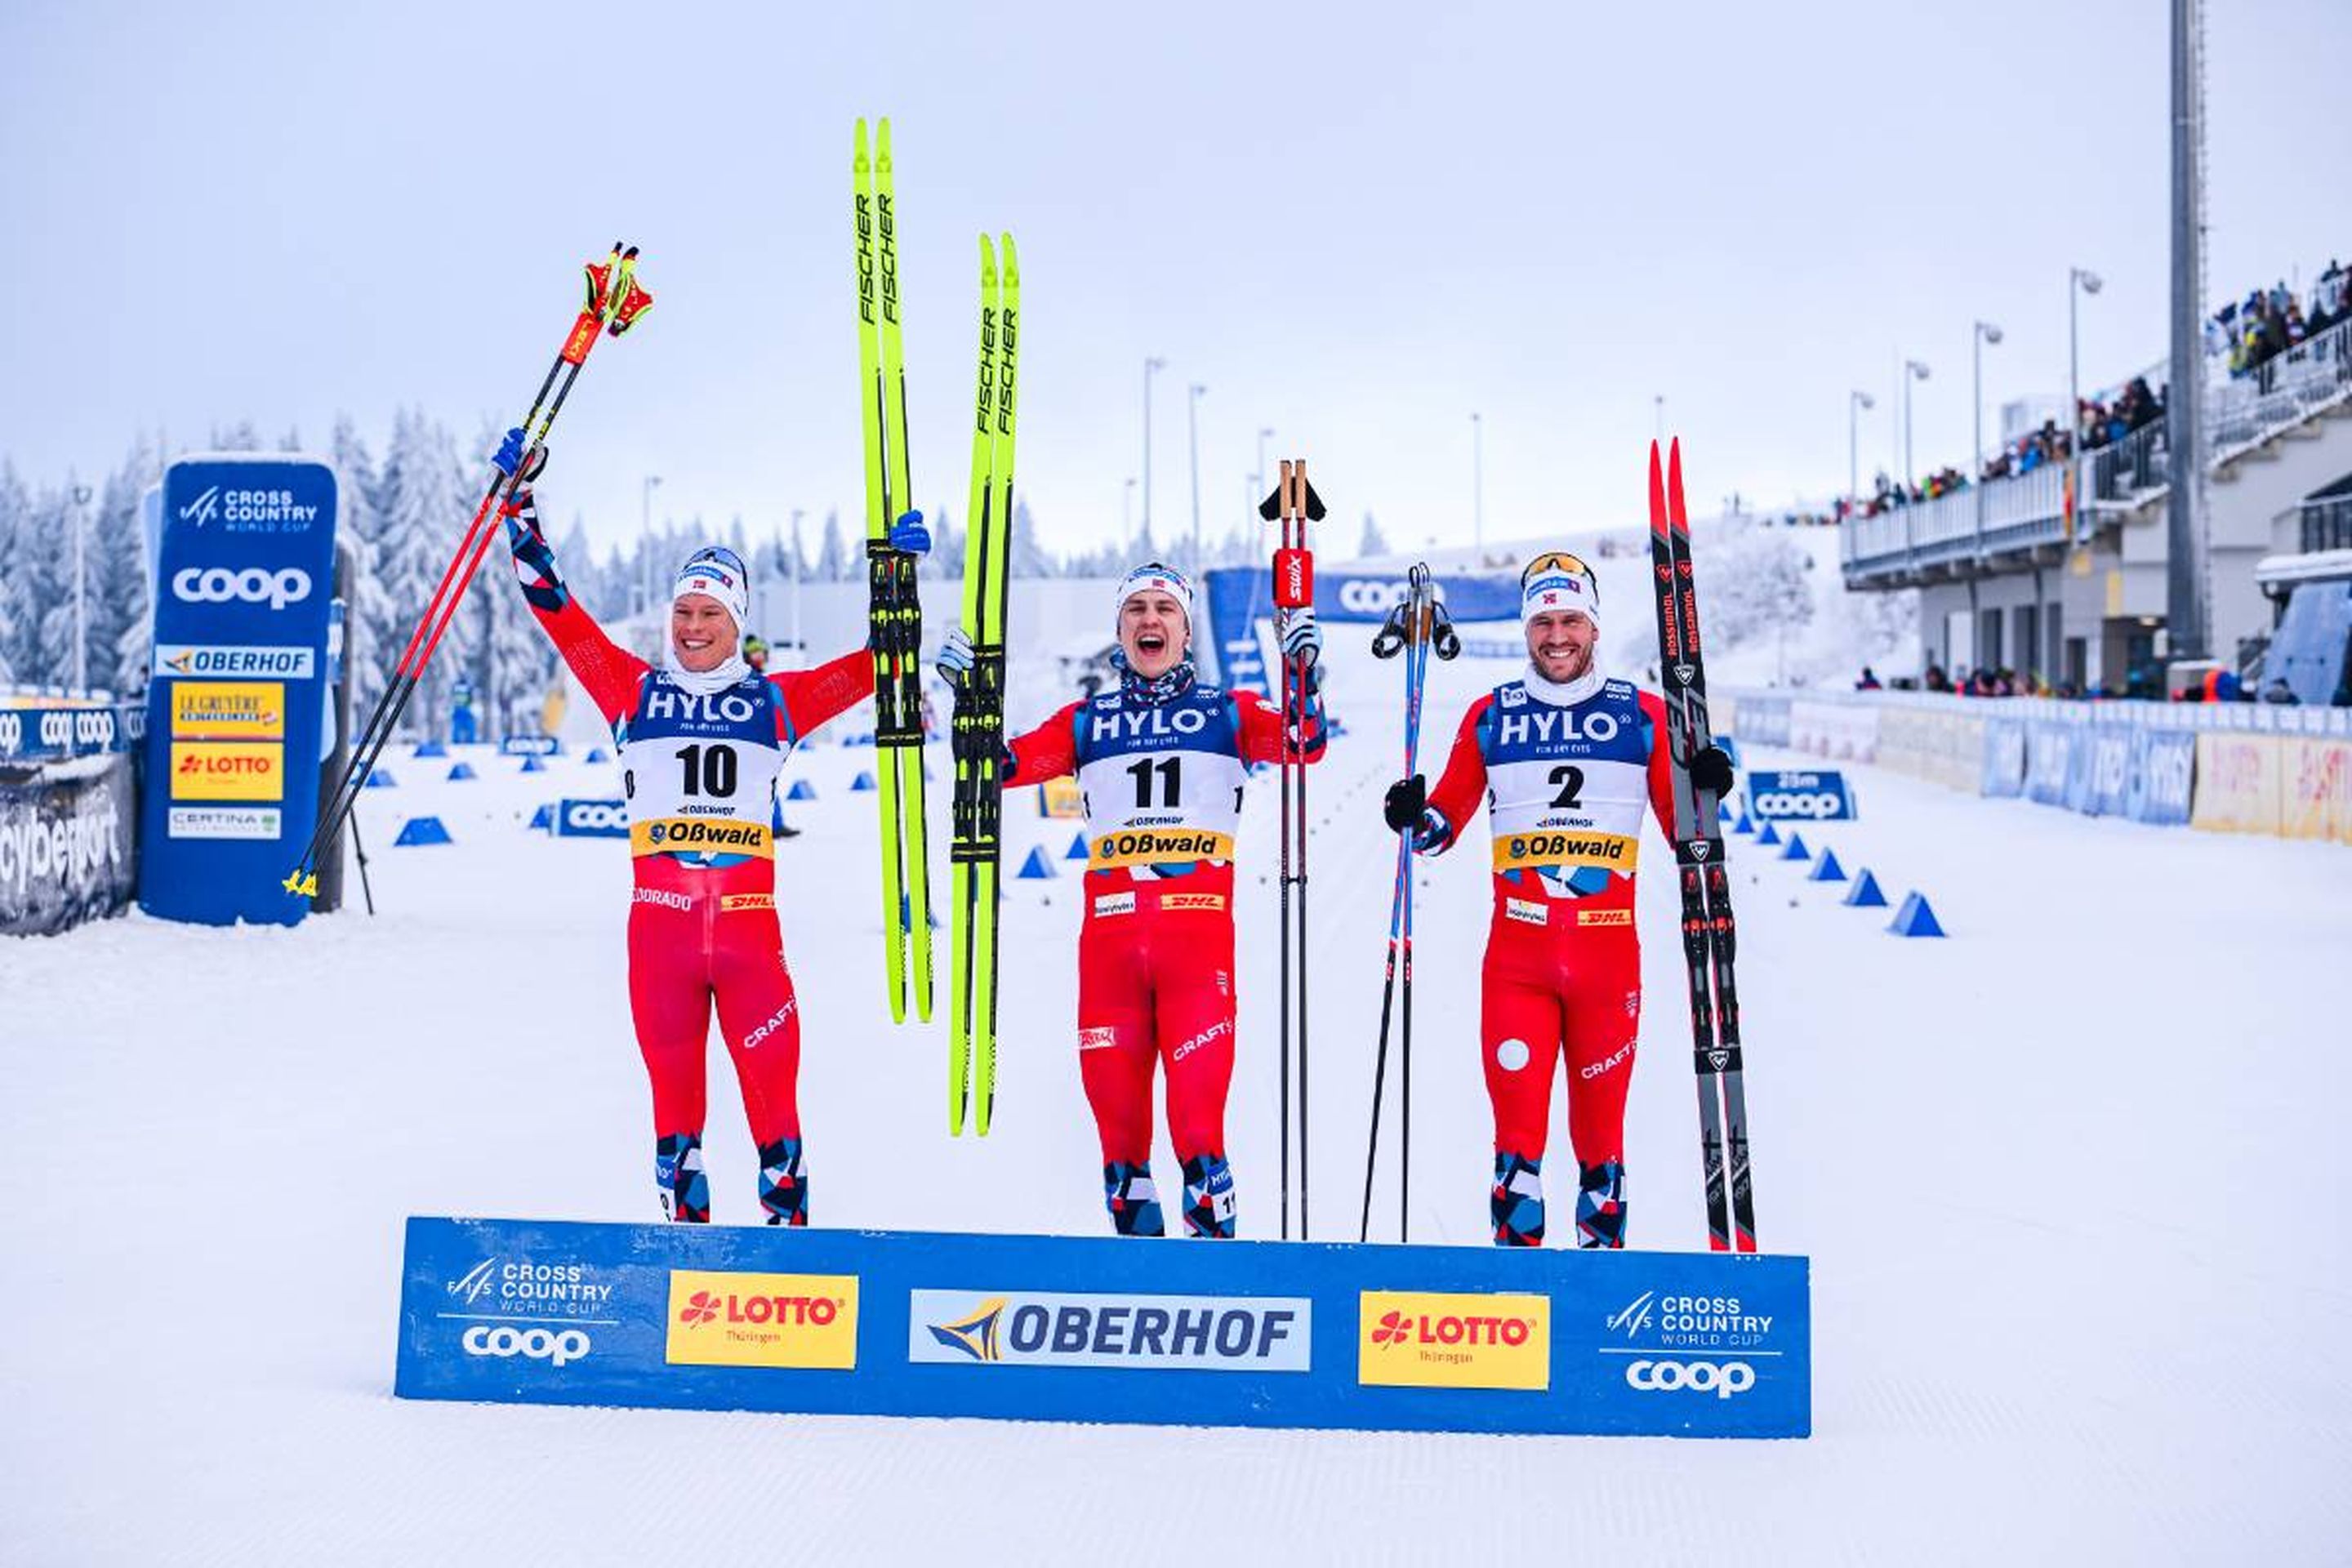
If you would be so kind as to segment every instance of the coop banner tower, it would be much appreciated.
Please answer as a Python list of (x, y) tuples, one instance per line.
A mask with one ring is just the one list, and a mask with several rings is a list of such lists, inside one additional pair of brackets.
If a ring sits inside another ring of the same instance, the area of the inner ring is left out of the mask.
[(338, 489), (333, 468), (320, 460), (295, 457), (233, 454), (181, 458), (164, 474), (154, 599), (153, 662), (146, 712), (147, 784), (142, 816), (141, 907), (153, 916), (205, 923), (294, 923), (309, 907), (279, 887), (285, 866), (300, 852), (315, 824), (321, 758), (333, 743), (328, 715)]

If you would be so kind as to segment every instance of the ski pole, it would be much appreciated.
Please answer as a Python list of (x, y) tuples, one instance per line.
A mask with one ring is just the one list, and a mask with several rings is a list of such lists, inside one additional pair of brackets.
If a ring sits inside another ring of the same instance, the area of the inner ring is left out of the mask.
[[(524, 464), (511, 475), (495, 474), (432, 595), (364, 728), (299, 864), (281, 883), (290, 894), (316, 896), (318, 864), (331, 849), (457, 609), (498, 529), (493, 509), (500, 511), (523, 482)], [(601, 331), (618, 337), (652, 304), (653, 297), (635, 281), (637, 247), (616, 242), (607, 260), (585, 264), (586, 303), (574, 321), (522, 424), (525, 451), (543, 443)]]
[[(1305, 765), (1310, 661), (1292, 659), (1276, 649), (1281, 668), (1282, 742), (1279, 767), (1282, 782), (1281, 879), (1282, 1235), (1288, 1238), (1291, 1026), (1296, 1014), (1297, 1043), (1300, 1234), (1305, 1239), (1309, 1228), (1307, 965), (1306, 962), (1307, 801)], [(1274, 600), (1278, 611), (1310, 607), (1313, 601), (1312, 557), (1307, 528), (1327, 511), (1307, 479), (1304, 459), (1283, 459), (1276, 490), (1259, 508), (1264, 520), (1279, 522), (1281, 542), (1273, 558)], [(1297, 989), (1291, 980), (1293, 938), (1298, 948)], [(1294, 881), (1297, 887), (1296, 924), (1292, 920)]]
[[(1376, 1052), (1374, 1089), (1369, 1131), (1362, 1205), (1360, 1218), (1360, 1243), (1369, 1240), (1369, 1218), (1373, 1187), (1390, 1030), (1398, 965), (1401, 924), (1410, 880), (1410, 833), (1400, 830), (1385, 965), (1379, 1039)], [(1391, 609), (1370, 647), (1375, 657), (1386, 660), (1407, 649), (1412, 624), (1411, 609), (1414, 588), (1409, 586), (1407, 597)], [(1413, 763), (1412, 664), (1409, 653), (1405, 671), (1408, 698), (1404, 777), (1411, 777)]]

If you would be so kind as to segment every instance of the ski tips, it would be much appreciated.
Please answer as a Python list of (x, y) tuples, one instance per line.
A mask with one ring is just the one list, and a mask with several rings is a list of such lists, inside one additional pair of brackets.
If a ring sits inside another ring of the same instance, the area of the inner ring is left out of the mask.
[(1670, 527), (1687, 531), (1687, 515), (1685, 502), (1679, 437), (1673, 438), (1667, 447), (1664, 465), (1662, 472), (1660, 443), (1654, 438), (1649, 452), (1649, 510), (1653, 530), (1663, 533)]
[(1017, 254), (1013, 235), (1008, 230), (999, 236), (999, 247), (1003, 261), (1003, 273), (1008, 284), (1017, 286), (1019, 272)]

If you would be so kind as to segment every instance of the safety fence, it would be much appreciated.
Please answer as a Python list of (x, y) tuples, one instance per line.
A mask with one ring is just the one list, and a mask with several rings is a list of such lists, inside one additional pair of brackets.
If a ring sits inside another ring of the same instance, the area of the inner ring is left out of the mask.
[(2033, 699), (1979, 700), (1924, 693), (1808, 693), (1749, 690), (1717, 698), (1729, 710), (1724, 727), (1743, 742), (1786, 747), (1827, 760), (1869, 763), (1988, 797), (2021, 797), (2092, 816), (2352, 844), (2352, 710), (2238, 703), (2071, 702)]
[(0, 708), (0, 935), (48, 934), (124, 910), (134, 889), (137, 864), (138, 813), (136, 748), (143, 731), (144, 708), (37, 697), (8, 699)]

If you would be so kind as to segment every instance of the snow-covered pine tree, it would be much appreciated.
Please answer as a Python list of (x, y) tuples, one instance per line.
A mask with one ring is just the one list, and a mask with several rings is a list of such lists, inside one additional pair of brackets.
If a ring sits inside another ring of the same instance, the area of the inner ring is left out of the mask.
[(813, 575), (819, 581), (846, 581), (854, 574), (837, 510), (828, 510), (821, 549)]
[(1056, 563), (1048, 555), (1038, 540), (1034, 520), (1025, 500), (1016, 499), (1013, 509), (1012, 535), (1007, 560), (1009, 576), (1016, 578), (1051, 577), (1060, 574)]
[(136, 441), (121, 465), (109, 476), (94, 505), (85, 563), (89, 598), (87, 661), (91, 684), (124, 695), (144, 689), (152, 628), (150, 590), (152, 569), (148, 562), (141, 507), (142, 493), (161, 477), (160, 458), (143, 435)]
[(32, 598), (29, 574), (24, 565), (23, 533), (29, 525), (30, 498), (11, 462), (0, 461), (0, 684), (29, 682), (39, 609)]
[[(415, 409), (398, 412), (381, 475), (384, 506), (378, 570), (394, 616), (391, 635), (374, 647), (379, 679), (387, 679), (457, 545), (471, 506), (454, 489), (455, 456), (447, 431)], [(402, 728), (408, 734), (439, 734), (446, 726), (446, 697), (452, 669), (466, 657), (466, 629), (462, 617), (452, 626), (409, 705)]]
[(345, 622), (345, 658), (352, 672), (355, 723), (362, 722), (381, 696), (391, 666), (410, 627), (398, 626), (400, 615), (386, 577), (383, 480), (371, 453), (349, 416), (337, 416), (329, 451), (338, 475), (339, 538), (352, 547), (352, 576)]
[(20, 553), (28, 567), (31, 602), (39, 607), (29, 680), (44, 686), (61, 686), (72, 681), (74, 623), (72, 581), (73, 502), (70, 490), (76, 480), (69, 476), (66, 488), (43, 489), (34, 496), (28, 527), (20, 533)]
[(1379, 557), (1390, 554), (1390, 545), (1373, 513), (1368, 510), (1365, 514), (1357, 552), (1360, 557)]

